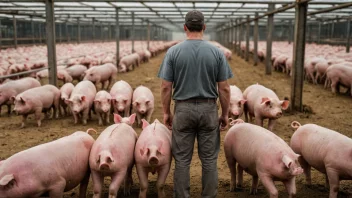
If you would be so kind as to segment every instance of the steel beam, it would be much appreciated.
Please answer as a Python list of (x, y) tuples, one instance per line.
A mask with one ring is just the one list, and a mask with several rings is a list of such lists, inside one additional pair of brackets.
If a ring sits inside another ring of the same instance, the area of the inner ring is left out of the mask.
[[(352, 6), (352, 2), (347, 3), (343, 2), (340, 2), (341, 4), (337, 6), (332, 7), (318, 10), (318, 11), (311, 12), (307, 14), (309, 16), (317, 14), (325, 13), (330, 12), (336, 10), (345, 8), (350, 7)], [(337, 1), (336, 3), (338, 3)]]
[(135, 49), (134, 45), (135, 39), (135, 24), (134, 26), (135, 22), (135, 16), (133, 11), (132, 13), (132, 28), (131, 32), (132, 46), (132, 53), (134, 53)]
[(246, 45), (245, 56), (245, 60), (248, 61), (249, 61), (249, 40), (250, 34), (249, 36), (250, 32), (250, 24), (249, 19), (250, 21), (250, 17), (251, 16), (247, 15), (247, 19), (246, 30)]
[(39, 21), (38, 25), (39, 33), (39, 40), (41, 44), (42, 42), (42, 31), (41, 24)]
[(147, 48), (149, 51), (150, 43), (150, 24), (148, 19), (147, 21)]
[(334, 36), (335, 23), (336, 22), (332, 21), (331, 26), (331, 31), (330, 38), (331, 40)]
[(57, 76), (56, 55), (56, 47), (55, 32), (55, 28), (54, 7), (54, 0), (46, 0), (46, 33), (47, 53), (48, 60), (49, 74), (49, 83), (52, 85), (57, 86)]
[(102, 42), (104, 42), (103, 31), (103, 25), (101, 21), (100, 24), (100, 38)]
[(235, 19), (235, 22), (234, 29), (235, 27), (234, 31), (235, 31), (234, 35), (235, 33), (234, 38), (235, 41), (234, 48), (235, 53), (237, 53), (237, 43), (238, 39), (237, 41), (238, 36), (237, 38), (238, 30), (237, 22), (238, 24), (238, 19)]
[(233, 50), (234, 48), (234, 34), (233, 36), (234, 32), (233, 19), (231, 19), (230, 24), (230, 28), (231, 26), (230, 31), (230, 44), (231, 48), (229, 49)]
[(318, 34), (317, 43), (320, 44), (321, 42), (321, 26), (322, 22), (320, 20), (318, 23)]
[(292, 29), (293, 26), (291, 20), (289, 20), (288, 27), (288, 43), (291, 44), (293, 36), (292, 34), (293, 30), (292, 32), (293, 27)]
[(77, 18), (77, 43), (80, 44), (81, 40), (81, 31), (80, 20), (81, 19)]
[(119, 8), (115, 8), (116, 14), (115, 28), (115, 32), (116, 46), (116, 64), (117, 68), (119, 64), (119, 60), (120, 44), (119, 46), (120, 42), (120, 32), (119, 21), (119, 17), (118, 12), (119, 14)]
[(62, 41), (62, 24), (60, 23), (58, 23), (59, 27), (59, 43), (63, 42)]
[(94, 43), (96, 37), (95, 32), (95, 18), (92, 18), (92, 35), (93, 39), (92, 39)]
[(13, 30), (14, 44), (15, 48), (17, 48), (17, 24), (16, 19), (14, 14), (13, 16)]
[(1, 18), (0, 20), (0, 50), (2, 46), (2, 31)]
[(31, 17), (31, 30), (32, 44), (35, 44), (35, 39), (34, 28), (34, 24), (33, 17)]
[[(242, 53), (241, 50), (242, 52), (241, 48), (242, 34), (243, 33), (242, 30), (242, 26), (243, 25), (239, 25), (239, 29), (238, 42), (238, 56), (241, 56)], [(242, 18), (239, 18), (239, 23), (241, 24), (242, 22)]]
[(350, 51), (351, 34), (351, 20), (350, 18), (347, 22), (347, 38), (346, 49), (346, 53), (349, 53)]
[[(273, 23), (274, 19), (274, 15), (272, 14), (273, 15), (269, 15), (267, 21), (267, 34), (266, 45), (267, 43), (266, 52), (266, 56), (265, 60), (266, 62), (265, 66), (266, 66), (265, 72), (267, 75), (271, 75), (272, 71), (272, 64), (271, 60), (272, 54), (272, 46), (273, 30), (274, 26)], [(275, 9), (275, 3), (274, 5), (273, 3), (268, 5), (268, 12), (270, 12)]]
[(65, 26), (65, 34), (67, 42), (70, 42), (70, 37), (69, 36), (68, 25), (66, 21)]
[(301, 4), (297, 4), (295, 9), (296, 11), (295, 23), (295, 27), (293, 57), (292, 71), (291, 84), (291, 110), (295, 111), (303, 111), (303, 102), (302, 98), (303, 94), (303, 88), (304, 80), (303, 76), (304, 72), (304, 68), (305, 46), (305, 40), (307, 12), (308, 5), (306, 2)]
[[(254, 26), (253, 38), (254, 48), (254, 66), (257, 66), (258, 62), (258, 45), (259, 33), (259, 29), (258, 22), (259, 24), (259, 19), (258, 19), (253, 22), (255, 23)], [(255, 14), (255, 18), (256, 17), (259, 15), (257, 11)]]

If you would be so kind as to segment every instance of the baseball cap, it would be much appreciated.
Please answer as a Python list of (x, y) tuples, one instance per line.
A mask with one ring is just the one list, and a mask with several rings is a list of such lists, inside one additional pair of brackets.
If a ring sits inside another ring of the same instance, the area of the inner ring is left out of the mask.
[(204, 23), (204, 17), (202, 13), (202, 12), (195, 10), (191, 10), (193, 11), (189, 11), (186, 15), (185, 20), (185, 24), (188, 26), (201, 25), (201, 27)]

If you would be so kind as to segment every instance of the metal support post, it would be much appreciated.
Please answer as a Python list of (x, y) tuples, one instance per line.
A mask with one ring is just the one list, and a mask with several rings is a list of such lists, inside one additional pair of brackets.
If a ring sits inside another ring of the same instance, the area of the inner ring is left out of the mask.
[(16, 49), (17, 47), (17, 24), (16, 19), (14, 14), (13, 17), (13, 29), (14, 35), (13, 33), (14, 39), (14, 43)]
[(49, 73), (49, 83), (52, 85), (57, 86), (57, 77), (56, 56), (56, 48), (55, 31), (54, 4), (54, 0), (46, 0), (46, 37), (48, 61)]
[(132, 52), (133, 54), (135, 50), (134, 46), (135, 34), (134, 30), (135, 32), (135, 22), (134, 17), (135, 19), (134, 14), (134, 12), (132, 12), (132, 28), (131, 32), (132, 46)]
[(346, 49), (346, 53), (349, 53), (350, 51), (351, 34), (351, 19), (350, 17), (347, 21), (347, 38)]
[(321, 42), (321, 23), (323, 22), (319, 21), (318, 26), (318, 34), (317, 43), (320, 44)]
[(92, 18), (92, 35), (93, 39), (92, 39), (94, 43), (96, 37), (95, 36), (95, 20), (96, 19)]
[[(271, 60), (272, 54), (272, 47), (273, 29), (274, 15), (268, 15), (267, 28), (267, 39), (266, 56), (266, 67), (265, 72), (267, 75), (271, 75), (272, 71), (272, 64)], [(270, 12), (274, 10), (275, 8), (275, 4), (271, 3), (270, 3), (268, 8), (268, 12)]]
[(119, 8), (117, 8), (115, 9), (116, 15), (115, 31), (116, 47), (116, 64), (117, 68), (119, 64), (119, 58), (120, 58), (119, 54), (120, 50), (120, 35), (119, 18)]
[[(239, 56), (241, 56), (242, 52), (241, 54), (241, 47), (242, 33), (242, 25), (239, 25), (239, 29), (238, 42), (238, 51), (237, 51)], [(239, 18), (239, 24), (243, 21), (241, 20), (243, 19)]]
[(293, 63), (292, 67), (291, 88), (291, 110), (297, 110), (302, 112), (303, 110), (302, 97), (304, 80), (303, 76), (304, 72), (304, 68), (305, 46), (305, 39), (307, 12), (308, 4), (307, 2), (303, 3), (298, 3), (304, 0), (297, 0), (298, 4), (296, 4), (295, 19), (294, 47), (293, 52)]
[(77, 26), (78, 24), (77, 29), (77, 42), (79, 45), (81, 41), (81, 37), (80, 28), (81, 30), (80, 24), (80, 20), (81, 19), (77, 18), (77, 24), (78, 22)]
[[(253, 37), (254, 49), (254, 65), (255, 67), (258, 63), (258, 41), (259, 29), (258, 25), (259, 19), (258, 19), (254, 21), (254, 30), (253, 35), (254, 33)], [(255, 18), (257, 18), (259, 15), (257, 11), (255, 14)]]
[(33, 16), (31, 16), (31, 30), (32, 44), (35, 44), (35, 38), (34, 29), (34, 25)]
[(249, 19), (250, 21), (250, 17), (251, 16), (247, 15), (247, 19), (246, 30), (246, 45), (245, 56), (245, 60), (248, 61), (249, 61), (249, 40), (250, 28), (250, 24)]
[(147, 22), (147, 48), (149, 51), (150, 45), (150, 30), (151, 26), (150, 28), (150, 23), (148, 19)]
[(235, 26), (234, 33), (235, 31), (234, 36), (234, 41), (235, 39), (234, 46), (234, 51), (236, 54), (237, 50), (237, 43), (238, 39), (237, 41), (238, 36), (237, 38), (238, 32), (238, 28), (237, 23), (238, 25), (238, 21), (236, 18), (235, 22)]

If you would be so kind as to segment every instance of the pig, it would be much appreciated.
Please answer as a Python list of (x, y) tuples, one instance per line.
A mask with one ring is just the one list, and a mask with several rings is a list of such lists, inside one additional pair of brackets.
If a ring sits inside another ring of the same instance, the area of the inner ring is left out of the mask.
[(103, 84), (102, 85), (102, 89), (104, 89), (106, 82), (108, 82), (106, 89), (108, 89), (108, 86), (109, 88), (111, 83), (114, 79), (114, 77), (117, 73), (117, 69), (113, 64), (109, 63), (106, 64), (102, 65), (93, 67), (85, 71), (85, 75), (83, 80), (88, 80), (94, 83), (95, 83), (96, 88), (99, 83)]
[(136, 53), (122, 57), (119, 63), (119, 72), (126, 72), (134, 69), (134, 67), (139, 66), (140, 58), (138, 54)]
[[(131, 187), (133, 183), (132, 176), (132, 170), (134, 163), (134, 150), (137, 139), (137, 134), (131, 126), (125, 123), (119, 123), (110, 126), (103, 131), (93, 145), (89, 158), (89, 163), (92, 174), (93, 185), (94, 193), (93, 198), (100, 198), (102, 194), (104, 176), (111, 176), (111, 183), (109, 187), (109, 198), (116, 198), (121, 184), (124, 180), (124, 195), (130, 195)], [(129, 122), (134, 123), (135, 116), (131, 116)]]
[(110, 94), (112, 98), (112, 104), (114, 109), (114, 113), (116, 113), (126, 117), (130, 115), (131, 104), (133, 92), (133, 90), (132, 88), (127, 82), (120, 80), (113, 85), (110, 91)]
[[(68, 106), (65, 101), (70, 98), (70, 96), (74, 88), (74, 85), (71, 83), (67, 83), (63, 85), (60, 89), (60, 106), (61, 106), (63, 110), (65, 115), (67, 115), (67, 110)], [(61, 113), (61, 110), (60, 111)]]
[(111, 95), (107, 92), (103, 90), (97, 93), (94, 99), (94, 105), (95, 111), (98, 115), (99, 119), (99, 123), (98, 123), (100, 126), (103, 125), (103, 120), (105, 120), (106, 124), (109, 124), (110, 122), (109, 118), (110, 114), (111, 102)]
[(73, 80), (81, 81), (83, 79), (84, 75), (84, 73), (87, 69), (88, 68), (83, 65), (75, 65), (71, 66), (65, 69), (70, 76), (71, 76)]
[(59, 109), (60, 99), (60, 90), (56, 87), (52, 85), (44, 85), (44, 86), (32, 88), (25, 91), (19, 94), (15, 98), (14, 95), (12, 99), (15, 105), (14, 110), (18, 115), (22, 115), (23, 119), (22, 120), (21, 128), (24, 128), (26, 120), (29, 114), (35, 114), (35, 118), (37, 121), (38, 128), (41, 126), (41, 116), (42, 112), (50, 112), (51, 108), (55, 109), (51, 117), (55, 116), (55, 118), (58, 118), (57, 110)]
[(151, 55), (150, 51), (146, 50), (145, 49), (145, 54), (144, 59), (145, 57), (145, 62), (149, 62), (150, 57), (151, 59)]
[(273, 66), (276, 71), (280, 71), (280, 70), (285, 73), (286, 73), (286, 68), (285, 64), (288, 58), (286, 55), (279, 55), (275, 60), (273, 64)]
[(289, 58), (285, 61), (285, 65), (287, 74), (288, 75), (292, 76), (292, 62), (293, 60), (291, 56), (290, 58)]
[(37, 87), (40, 87), (41, 85), (39, 81), (35, 79), (28, 77), (17, 80), (12, 80), (8, 82), (1, 85), (0, 86), (0, 116), (1, 114), (1, 107), (6, 104), (8, 111), (8, 116), (10, 116), (11, 112), (11, 105), (14, 104), (14, 101), (10, 99), (12, 98), (26, 90)]
[[(315, 78), (315, 82), (321, 82), (325, 76), (326, 71), (329, 66), (330, 66), (327, 61), (322, 61), (318, 62), (315, 66), (316, 73)], [(320, 81), (319, 80), (320, 78)]]
[(73, 79), (65, 69), (58, 69), (57, 72), (57, 76), (58, 80), (62, 80), (64, 82), (62, 83), (72, 82), (73, 80)]
[(82, 115), (82, 121), (83, 125), (87, 125), (87, 121), (88, 113), (90, 116), (90, 111), (92, 108), (93, 103), (96, 93), (96, 89), (93, 83), (89, 81), (82, 81), (77, 84), (73, 90), (69, 99), (65, 100), (66, 104), (68, 104), (70, 108), (74, 118), (74, 123), (77, 124), (79, 114), (80, 115)]
[(63, 193), (71, 190), (80, 184), (80, 190), (79, 197), (82, 198), (86, 197), (86, 192), (89, 180), (89, 154), (95, 140), (88, 134), (82, 131), (78, 131), (70, 135), (51, 142), (39, 145), (17, 153), (5, 160), (0, 162), (0, 198), (27, 197), (36, 197), (43, 196), (46, 192), (51, 197), (63, 197)]
[[(338, 87), (340, 84), (348, 88), (349, 89), (351, 89), (352, 85), (352, 67), (349, 67), (344, 65), (336, 64), (337, 65), (333, 65), (327, 68), (326, 73), (326, 79), (324, 88), (325, 86), (326, 88), (331, 81), (331, 88), (333, 93), (336, 93), (337, 89), (339, 91)], [(352, 96), (352, 91), (351, 94)]]
[(135, 120), (136, 114), (132, 114), (131, 116), (127, 117), (122, 117), (118, 114), (114, 114), (114, 120), (115, 124), (121, 123), (125, 123), (131, 126), (132, 126)]
[(230, 86), (230, 103), (229, 114), (229, 118), (236, 119), (240, 117), (243, 113), (243, 108), (241, 107), (245, 104), (246, 100), (243, 97), (242, 91), (236, 86), (234, 85), (232, 86)]
[(139, 86), (134, 90), (132, 98), (132, 108), (134, 113), (136, 113), (138, 126), (142, 125), (141, 124), (141, 119), (145, 117), (148, 122), (150, 122), (151, 116), (154, 110), (154, 97), (150, 89), (144, 86)]
[(148, 185), (148, 173), (150, 172), (153, 174), (158, 173), (158, 177), (156, 185), (158, 193), (158, 197), (165, 197), (164, 188), (164, 184), (170, 169), (171, 161), (172, 158), (171, 153), (171, 131), (167, 129), (168, 128), (157, 120), (150, 124), (145, 120), (143, 118), (143, 130), (140, 135), (137, 141), (134, 153), (135, 160), (137, 172), (140, 184), (140, 189), (139, 198), (145, 198), (147, 193)]
[(236, 187), (236, 162), (237, 164), (238, 174), (237, 187), (241, 188), (243, 185), (243, 169), (252, 176), (252, 186), (249, 194), (257, 194), (258, 178), (262, 181), (262, 183), (270, 195), (270, 198), (278, 198), (278, 191), (274, 184), (274, 180), (282, 181), (286, 188), (290, 198), (296, 194), (295, 176), (304, 173), (298, 162), (299, 155), (292, 150), (285, 141), (273, 133), (259, 126), (247, 123), (240, 119), (233, 121), (234, 126), (232, 126), (226, 134), (224, 140), (224, 150), (228, 166), (231, 173), (230, 191), (234, 191)]
[(306, 177), (306, 183), (311, 186), (311, 167), (326, 175), (326, 187), (330, 186), (329, 198), (336, 198), (338, 193), (340, 180), (352, 180), (352, 174), (351, 170), (352, 164), (351, 156), (352, 146), (352, 139), (338, 132), (313, 124), (306, 124), (302, 126), (297, 121), (293, 121), (291, 124), (293, 128), (297, 129), (291, 137), (290, 145), (294, 152), (301, 155), (300, 161)]
[(256, 124), (263, 127), (263, 119), (269, 119), (268, 128), (272, 132), (276, 120), (282, 116), (282, 110), (286, 110), (289, 106), (289, 101), (285, 99), (286, 100), (280, 100), (275, 93), (271, 90), (259, 84), (255, 84), (248, 87), (246, 89), (243, 93), (244, 99), (247, 100), (244, 107), (245, 119), (247, 123), (249, 114), (251, 122), (253, 117), (255, 117)]

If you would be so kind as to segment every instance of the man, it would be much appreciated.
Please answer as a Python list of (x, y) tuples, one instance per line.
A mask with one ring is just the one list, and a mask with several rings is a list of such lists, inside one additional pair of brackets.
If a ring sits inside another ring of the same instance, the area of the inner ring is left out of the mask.
[[(195, 139), (197, 136), (198, 148), (198, 154), (202, 163), (202, 197), (216, 197), (218, 184), (217, 161), (220, 143), (219, 122), (222, 130), (226, 128), (228, 124), (228, 112), (230, 96), (230, 91), (227, 79), (231, 78), (233, 75), (224, 55), (219, 49), (208, 42), (202, 40), (205, 28), (204, 21), (204, 17), (202, 13), (194, 10), (187, 13), (184, 28), (187, 36), (187, 40), (172, 47), (167, 51), (159, 72), (158, 77), (162, 79), (161, 90), (161, 94), (164, 116), (163, 120), (165, 125), (170, 129), (172, 128), (172, 151), (175, 161), (174, 184), (174, 197), (190, 197), (190, 165), (193, 153)], [(170, 107), (172, 91), (172, 85), (174, 89), (173, 98), (175, 102), (174, 117), (171, 113)], [(222, 113), (219, 118), (218, 116), (216, 100), (219, 95)]]

